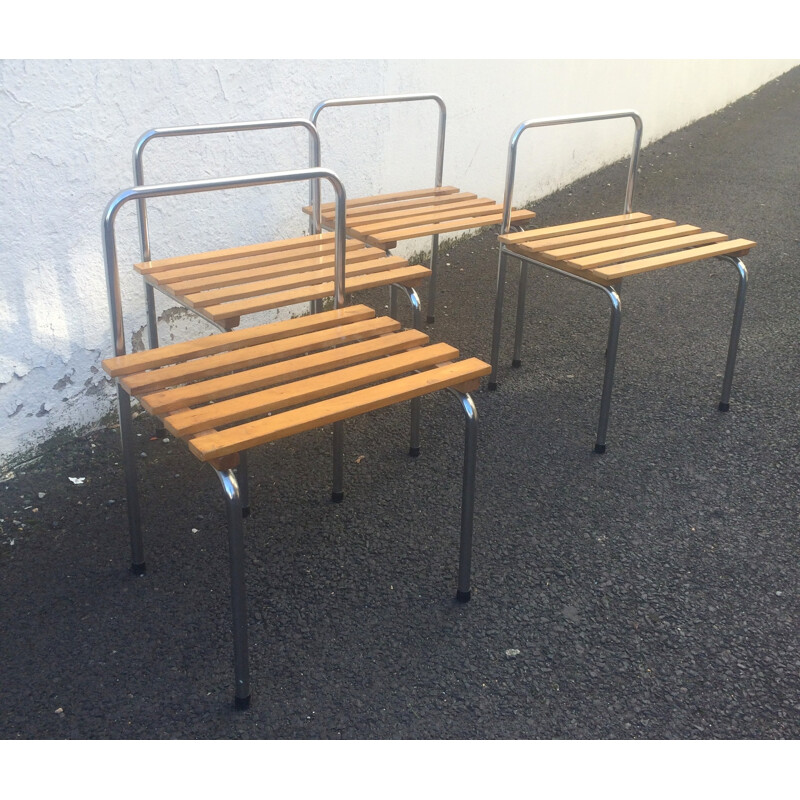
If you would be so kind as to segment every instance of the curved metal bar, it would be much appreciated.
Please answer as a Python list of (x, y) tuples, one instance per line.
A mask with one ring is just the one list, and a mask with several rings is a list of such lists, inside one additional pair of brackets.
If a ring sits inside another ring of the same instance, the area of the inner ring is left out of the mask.
[[(416, 289), (393, 283), (389, 288), (390, 292), (390, 316), (394, 319), (398, 319), (397, 299), (397, 293), (400, 289), (406, 294), (412, 309), (412, 327), (421, 331), (421, 302)], [(416, 458), (420, 452), (421, 397), (411, 398), (411, 423), (409, 455)]]
[[(208, 124), (151, 129), (142, 134), (135, 144), (133, 152), (133, 163), (134, 185), (145, 186), (143, 158), (145, 148), (148, 143), (158, 138), (177, 137), (247, 131), (265, 130), (292, 127), (304, 127), (308, 131), (310, 140), (309, 167), (320, 167), (320, 145), (319, 136), (313, 123), (303, 118), (250, 121), (230, 123)], [(145, 199), (139, 199), (137, 203), (140, 248), (142, 261), (151, 261), (148, 218)], [(149, 347), (153, 349), (158, 346), (157, 320), (155, 309), (155, 296), (153, 286), (145, 281), (145, 297), (147, 314)], [(321, 221), (318, 215), (311, 215), (311, 234), (318, 233), (321, 229)]]
[(724, 412), (728, 411), (734, 371), (737, 354), (747, 290), (748, 278), (747, 268), (741, 259), (737, 257), (723, 256), (722, 259), (731, 263), (737, 268), (739, 279), (732, 326), (730, 337), (719, 410)]
[[(143, 159), (145, 147), (154, 139), (163, 138), (276, 129), (290, 127), (305, 127), (309, 135), (309, 168), (320, 167), (320, 142), (318, 133), (313, 123), (303, 118), (288, 118), (286, 119), (248, 121), (230, 123), (204, 124), (185, 126), (157, 128), (149, 130), (142, 134), (135, 144), (133, 151), (133, 169), (135, 186), (145, 186)], [(138, 200), (140, 243), (143, 261), (150, 261), (150, 247), (145, 200)]]
[(453, 387), (447, 390), (458, 399), (465, 414), (465, 441), (462, 494), (459, 557), (458, 585), (456, 597), (459, 602), (468, 602), (471, 595), (470, 584), (473, 530), (475, 482), (478, 429), (478, 415), (476, 406), (469, 393), (462, 393)]
[[(324, 108), (363, 105), (388, 104), (393, 103), (425, 101), (431, 100), (437, 103), (439, 110), (439, 116), (435, 181), (435, 187), (442, 186), (446, 122), (446, 107), (444, 101), (439, 95), (430, 93), (415, 93), (411, 94), (342, 98), (328, 99), (317, 104), (312, 111), (310, 117), (310, 122), (316, 126), (319, 115)], [(312, 183), (310, 189), (310, 201), (315, 217), (320, 218), (320, 195), (317, 183)]]
[(510, 139), (504, 196), (504, 212), (501, 233), (507, 233), (510, 228), (510, 221), (516, 165), (517, 147), (522, 135), (527, 129), (585, 122), (606, 120), (629, 117), (633, 119), (635, 128), (631, 159), (628, 174), (624, 209), (623, 213), (631, 213), (643, 128), (641, 117), (634, 110), (617, 110), (606, 112), (581, 114), (534, 119), (523, 122), (515, 129)]
[(119, 193), (110, 201), (103, 215), (102, 229), (105, 267), (115, 353), (116, 357), (126, 353), (114, 223), (120, 208), (128, 202), (160, 197), (299, 181), (324, 179), (330, 182), (336, 194), (335, 229), (335, 285), (334, 304), (336, 309), (345, 304), (345, 215), (346, 195), (344, 187), (335, 173), (322, 167), (294, 171), (270, 173), (130, 188)]
[(229, 531), (230, 578), (232, 611), (232, 626), (234, 649), (235, 704), (238, 709), (248, 708), (250, 701), (250, 686), (248, 656), (247, 612), (245, 586), (244, 563), (244, 547), (241, 496), (235, 473), (232, 469), (223, 471), (214, 469), (222, 485), (225, 496)]

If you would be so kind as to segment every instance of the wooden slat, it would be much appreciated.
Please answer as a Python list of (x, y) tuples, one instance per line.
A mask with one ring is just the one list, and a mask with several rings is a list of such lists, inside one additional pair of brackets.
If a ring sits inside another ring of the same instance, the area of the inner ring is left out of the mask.
[(387, 334), (335, 348), (293, 357), (290, 361), (282, 361), (196, 382), (191, 384), (163, 390), (141, 396), (140, 401), (147, 410), (158, 416), (181, 409), (234, 396), (247, 391), (266, 388), (280, 382), (291, 381), (409, 349), (424, 346), (430, 338), (422, 332), (411, 329)]
[[(265, 280), (288, 275), (294, 275), (334, 266), (335, 258), (332, 254), (322, 257), (289, 262), (273, 265), (250, 268), (199, 277), (188, 280), (162, 280), (162, 284), (167, 285), (172, 292), (182, 295), (200, 291), (259, 280)], [(346, 254), (345, 264), (349, 265), (385, 256), (385, 252), (377, 248), (371, 247), (362, 242), (358, 242), (362, 247)]]
[(756, 243), (746, 239), (735, 239), (720, 243), (669, 254), (638, 260), (592, 270), (592, 273), (607, 280), (613, 280), (661, 268), (683, 264), (723, 255), (746, 254)]
[(727, 235), (716, 232), (703, 232), (676, 238), (657, 241), (626, 248), (622, 248), (574, 259), (567, 259), (566, 264), (583, 269), (593, 269), (627, 261), (631, 261), (652, 255), (712, 244), (726, 240)]
[(144, 274), (177, 267), (199, 265), (214, 261), (275, 253), (317, 243), (322, 244), (333, 240), (334, 233), (323, 232), (319, 234), (306, 235), (299, 237), (224, 249), (143, 262), (136, 264), (136, 268)]
[(499, 237), (500, 241), (507, 244), (519, 244), (573, 233), (577, 233), (639, 221), (652, 220), (652, 215), (636, 212), (629, 214), (624, 214), (608, 217), (599, 218), (554, 226), (504, 234)]
[(162, 367), (157, 370), (127, 376), (120, 379), (122, 386), (131, 394), (136, 396), (170, 386), (259, 365), (372, 336), (376, 336), (399, 329), (400, 324), (387, 316), (323, 330), (241, 349), (218, 353), (189, 361)]
[[(454, 203), (473, 200), (477, 199), (477, 195), (469, 192), (457, 192), (459, 193), (436, 196), (427, 196), (409, 200), (398, 200), (386, 202), (379, 202), (354, 208), (348, 208), (346, 216), (347, 221), (356, 222), (359, 218), (382, 212), (390, 213), (406, 211), (427, 206), (448, 206)], [(335, 218), (331, 213), (324, 215), (326, 222), (332, 226)]]
[(344, 308), (267, 324), (228, 333), (217, 333), (191, 341), (167, 345), (158, 348), (106, 359), (102, 363), (103, 369), (112, 377), (119, 377), (222, 352), (305, 334), (373, 318), (375, 311), (366, 305), (353, 305)]
[(452, 209), (450, 207), (421, 209), (412, 214), (381, 220), (375, 220), (368, 218), (359, 222), (357, 227), (360, 234), (368, 236), (377, 233), (383, 233), (424, 224), (444, 222), (452, 220), (469, 220), (474, 219), (479, 224), (481, 218), (491, 214), (502, 214), (502, 207), (490, 200), (480, 197), (480, 203), (467, 206), (459, 205)]
[(448, 345), (439, 343), (389, 356), (273, 387), (196, 409), (191, 409), (166, 416), (163, 420), (168, 429), (175, 435), (184, 437), (192, 433), (220, 427), (257, 416), (272, 413), (303, 403), (307, 403), (352, 390), (415, 370), (427, 369), (446, 361), (458, 358), (458, 350)]
[[(141, 271), (146, 279), (157, 285), (237, 272), (252, 268), (273, 268), (278, 270), (284, 265), (304, 261), (325, 260), (333, 257), (335, 250), (333, 242), (322, 246), (316, 246), (285, 250), (278, 253), (240, 258), (225, 259), (194, 266), (185, 266), (159, 271)], [(361, 252), (369, 252), (370, 248), (362, 242), (355, 240), (345, 240), (345, 253), (348, 260), (356, 256)]]
[(701, 231), (696, 226), (678, 225), (673, 220), (659, 219), (628, 225), (599, 229), (584, 233), (561, 236), (520, 245), (528, 248), (531, 253), (542, 253), (552, 259), (578, 257), (618, 246), (615, 242), (642, 243)]
[[(410, 239), (479, 227), (485, 227), (501, 223), (503, 219), (503, 212), (501, 210), (492, 214), (475, 218), (471, 217), (440, 223), (430, 224), (392, 230), (386, 233), (379, 233), (368, 235), (361, 234), (357, 227), (349, 230), (352, 235), (361, 237), (369, 243), (382, 247), (388, 242)], [(513, 222), (522, 222), (536, 217), (534, 212), (523, 210), (512, 211), (511, 218)]]
[(189, 441), (190, 450), (201, 460), (207, 461), (301, 432), (326, 425), (438, 390), (483, 377), (491, 371), (490, 365), (474, 358), (461, 361), (382, 383), (376, 386), (358, 390), (336, 397), (320, 401), (295, 409), (212, 433), (200, 435)]
[[(456, 193), (460, 191), (457, 187), (448, 186), (412, 190), (346, 199), (346, 209), (356, 208), (360, 206), (369, 205), (379, 202), (391, 202), (395, 200), (399, 200), (442, 195)], [(335, 201), (320, 204), (322, 213), (335, 210)], [(302, 207), (306, 213), (311, 213), (312, 205)]]
[[(219, 288), (183, 295), (183, 301), (191, 307), (201, 308), (231, 301), (305, 287), (334, 280), (334, 267), (332, 266), (312, 271), (303, 271), (299, 274), (291, 273), (280, 277), (235, 284), (231, 286), (225, 285)], [(380, 251), (376, 251), (380, 256), (365, 262), (346, 264), (346, 276), (348, 280), (355, 277), (402, 267), (408, 263), (405, 259), (395, 256), (387, 256)]]
[[(335, 289), (333, 281), (299, 289), (277, 292), (268, 296), (263, 296), (205, 307), (204, 311), (216, 320), (223, 320), (234, 316), (238, 316), (333, 296)], [(428, 268), (417, 265), (394, 269), (368, 275), (349, 278), (346, 282), (346, 292), (351, 293), (394, 283), (406, 286), (420, 285), (431, 273)]]
[(412, 208), (388, 210), (382, 206), (374, 208), (372, 212), (355, 215), (348, 215), (347, 222), (348, 227), (358, 226), (359, 230), (364, 230), (364, 226), (385, 223), (412, 218), (428, 219), (432, 217), (438, 219), (443, 219), (445, 214), (451, 214), (456, 215), (460, 212), (465, 214), (480, 213), (480, 210), (490, 204), (494, 209), (497, 205), (491, 200), (474, 196), (469, 199), (461, 200), (457, 202), (440, 202), (436, 204), (420, 204)]

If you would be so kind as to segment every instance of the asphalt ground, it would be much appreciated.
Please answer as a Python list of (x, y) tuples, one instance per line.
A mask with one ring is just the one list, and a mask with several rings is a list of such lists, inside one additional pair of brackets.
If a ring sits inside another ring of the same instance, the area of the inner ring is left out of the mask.
[[(407, 456), (408, 407), (370, 413), (347, 424), (345, 502), (330, 504), (330, 429), (310, 432), (251, 453), (252, 516), (246, 523), (246, 566), (253, 703), (247, 712), (234, 711), (225, 511), (216, 477), (179, 443), (151, 438), (152, 419), (138, 418), (140, 479), (148, 569), (146, 577), (131, 575), (117, 429), (54, 440), (0, 486), (0, 736), (6, 739), (797, 739), (800, 728), (798, 484), (800, 292), (797, 199), (800, 192), (800, 70), (796, 69), (725, 109), (651, 144), (643, 152), (635, 208), (758, 241), (747, 259), (750, 286), (729, 414), (717, 410), (736, 287), (735, 271), (723, 262), (705, 262), (642, 275), (624, 285), (622, 331), (606, 454), (593, 453), (609, 306), (598, 291), (548, 273), (530, 272), (522, 367), (510, 369), (516, 266), (509, 268), (499, 391), (474, 393), (481, 420), (471, 603), (455, 603), (463, 427), (460, 408), (446, 392), (423, 403), (422, 455)], [(455, 343), (465, 355), (489, 358), (497, 256), (495, 230), (444, 247), (432, 339)], [(626, 166), (617, 163), (536, 203), (539, 226), (620, 212)], [(358, 298), (383, 306), (384, 293)]]

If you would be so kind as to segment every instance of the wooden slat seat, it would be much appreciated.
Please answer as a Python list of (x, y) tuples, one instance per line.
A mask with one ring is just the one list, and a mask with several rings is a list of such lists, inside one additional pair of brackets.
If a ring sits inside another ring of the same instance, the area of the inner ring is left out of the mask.
[(379, 317), (365, 305), (354, 306), (213, 336), (105, 360), (102, 367), (132, 396), (138, 398), (146, 409), (160, 418), (172, 434), (186, 441), (198, 459), (217, 464), (252, 447), (446, 388), (471, 392), (491, 369), (487, 363), (474, 358), (459, 360), (458, 350), (444, 343), (430, 344), (428, 335), (416, 330), (402, 330), (399, 322), (388, 317)]
[(756, 243), (742, 238), (730, 239), (725, 233), (705, 232), (693, 225), (680, 225), (673, 221), (641, 213), (634, 213), (590, 220), (577, 223), (501, 235), (500, 240), (508, 251), (604, 285), (611, 285), (624, 278), (650, 271), (726, 255), (738, 256), (746, 254)]
[[(501, 224), (503, 216), (503, 205), (451, 186), (445, 186), (351, 199), (346, 203), (346, 230), (348, 236), (385, 250), (392, 250), (399, 241)], [(331, 230), (334, 224), (334, 203), (325, 203), (320, 206), (322, 227)], [(520, 224), (535, 218), (535, 212), (524, 210), (512, 210), (512, 224)], [(307, 214), (312, 214), (312, 205), (303, 208)]]
[[(242, 316), (328, 297), (334, 295), (334, 234), (326, 232), (292, 239), (140, 263), (135, 266), (147, 282), (213, 322), (229, 330), (238, 325)], [(348, 240), (346, 244), (346, 286), (348, 293), (395, 284), (413, 288), (419, 286), (430, 274), (430, 269), (420, 265), (410, 265), (405, 260), (357, 240)]]

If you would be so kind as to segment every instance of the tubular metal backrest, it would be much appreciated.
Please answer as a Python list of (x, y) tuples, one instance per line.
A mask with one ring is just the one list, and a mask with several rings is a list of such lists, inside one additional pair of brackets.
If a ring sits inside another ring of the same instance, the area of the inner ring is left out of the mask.
[(103, 246), (112, 331), (114, 338), (115, 355), (120, 356), (126, 353), (114, 221), (119, 210), (127, 201), (135, 200), (140, 203), (152, 198), (290, 182), (306, 180), (313, 182), (323, 179), (330, 181), (335, 193), (335, 239), (334, 304), (337, 309), (345, 304), (345, 211), (346, 195), (344, 187), (336, 174), (332, 171), (317, 167), (296, 171), (269, 173), (147, 186), (139, 186), (122, 191), (111, 200), (104, 213), (102, 226)]
[(508, 233), (510, 229), (510, 218), (516, 166), (517, 148), (521, 136), (526, 129), (585, 122), (606, 120), (630, 117), (634, 122), (635, 130), (625, 196), (624, 213), (631, 213), (634, 189), (642, 138), (642, 120), (638, 113), (632, 110), (618, 110), (606, 112), (573, 115), (535, 119), (523, 122), (515, 130), (510, 139), (504, 196), (504, 212), (501, 233)]
[[(310, 115), (310, 120), (313, 125), (317, 125), (317, 120), (323, 108), (362, 105), (373, 105), (434, 100), (439, 108), (439, 116), (435, 180), (434, 187), (442, 187), (444, 150), (446, 123), (446, 107), (444, 101), (439, 95), (428, 93), (377, 96), (331, 99), (323, 101), (317, 104)], [(310, 201), (315, 219), (319, 220), (320, 195), (318, 182), (311, 182)]]

